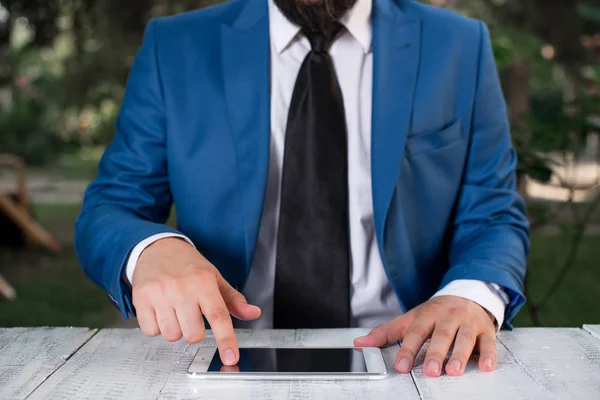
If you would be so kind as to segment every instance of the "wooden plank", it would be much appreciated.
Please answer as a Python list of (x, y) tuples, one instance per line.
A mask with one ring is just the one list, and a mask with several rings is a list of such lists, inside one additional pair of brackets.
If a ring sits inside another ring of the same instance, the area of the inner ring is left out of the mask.
[(0, 294), (9, 300), (13, 300), (16, 299), (16, 292), (14, 288), (5, 280), (1, 274), (0, 275)]
[(600, 399), (600, 342), (594, 339), (590, 334), (579, 328), (561, 328), (557, 329), (543, 328), (529, 328), (516, 330), (509, 334), (502, 334), (500, 339), (525, 369), (544, 389), (548, 397), (553, 397), (559, 399)]
[(367, 335), (370, 330), (368, 329), (355, 328), (353, 329), (301, 329), (296, 331), (295, 342), (295, 346), (301, 347), (312, 346), (343, 347), (353, 346), (354, 339), (360, 336)]
[[(521, 399), (528, 399), (547, 398), (543, 388), (525, 369), (506, 347), (498, 342), (498, 358), (497, 369), (492, 372), (483, 372), (479, 370), (477, 357), (473, 357), (466, 366), (465, 374), (461, 377), (454, 377), (444, 374), (437, 378), (427, 377), (423, 372), (422, 368), (427, 348), (426, 344), (418, 354), (412, 374), (422, 399), (433, 399), (450, 398), (464, 400), (477, 400), (485, 398), (485, 400), (506, 399), (516, 400)], [(512, 335), (511, 331), (500, 335)]]
[(25, 163), (23, 159), (19, 157), (13, 155), (5, 154), (0, 154), (0, 166), (9, 167), (14, 170), (17, 189), (17, 195), (20, 206), (27, 211), (29, 208), (29, 202), (27, 189), (26, 182), (26, 178)]
[[(419, 399), (418, 393), (409, 375), (401, 375), (394, 372), (393, 365), (398, 348), (397, 344), (383, 350), (388, 370), (392, 372), (390, 377), (382, 381), (371, 381), (367, 384), (363, 381), (298, 381), (294, 382), (276, 381), (245, 381), (229, 382), (205, 381), (192, 379), (187, 376), (187, 369), (195, 354), (198, 346), (190, 346), (171, 375), (160, 396), (163, 400), (190, 398), (200, 399), (229, 398), (238, 400), (273, 399), (377, 399), (397, 398), (400, 392), (403, 399)], [(295, 331), (238, 331), (239, 346), (257, 347), (274, 346), (322, 346), (341, 347), (352, 346), (355, 337), (368, 333), (368, 330), (301, 330)], [(201, 346), (215, 346), (214, 339), (207, 339)]]
[[(531, 398), (600, 398), (600, 342), (581, 329), (519, 329), (512, 332), (502, 332), (500, 336), (498, 370), (491, 373), (479, 372), (475, 361), (470, 362), (465, 377), (457, 378), (445, 376), (435, 379), (425, 377), (419, 367), (424, 357), (424, 351), (420, 352), (413, 376), (396, 374), (392, 366), (399, 346), (391, 346), (383, 351), (391, 376), (384, 381), (356, 382), (349, 381), (327, 382), (310, 381), (282, 382), (222, 382), (195, 380), (187, 376), (187, 369), (198, 347), (215, 345), (211, 333), (202, 344), (190, 346), (182, 341), (171, 345), (160, 338), (147, 338), (138, 330), (102, 330), (79, 350), (58, 370), (59, 365), (42, 373), (29, 374), (35, 379), (15, 378), (15, 361), (22, 357), (24, 346), (15, 347), (13, 343), (25, 342), (35, 356), (40, 349), (64, 355), (61, 364), (76, 350), (56, 351), (59, 347), (74, 342), (67, 334), (68, 330), (52, 345), (33, 329), (0, 330), (0, 398), (25, 398), (36, 386), (41, 385), (31, 394), (31, 399), (60, 398), (93, 399), (97, 398), (164, 399), (198, 398), (275, 399), (339, 398), (360, 399), (397, 398), (418, 399), (455, 398), (463, 400), (481, 398), (484, 392), (486, 400), (509, 398), (513, 400)], [(342, 346), (351, 345), (353, 338), (366, 332), (361, 330), (285, 331), (238, 331), (240, 346)], [(23, 369), (31, 370), (51, 365), (48, 361), (30, 361), (17, 363)], [(6, 382), (17, 387), (19, 382), (31, 386), (7, 393)], [(17, 372), (21, 377), (27, 374)]]
[(19, 226), (27, 236), (44, 246), (49, 251), (53, 253), (58, 253), (60, 250), (60, 245), (41, 225), (31, 218), (27, 210), (23, 209), (20, 205), (16, 204), (8, 197), (0, 192), (0, 208), (13, 220), (15, 224)]
[(36, 388), (45, 381), (71, 357), (77, 350), (81, 346), (93, 336), (96, 331), (85, 328), (13, 328), (11, 329), (0, 329), (0, 399), (23, 399), (30, 395)]
[(594, 337), (600, 340), (600, 325), (585, 325), (584, 324), (583, 329), (588, 332)]
[(32, 394), (31, 399), (49, 399), (66, 398), (89, 399), (113, 399), (117, 398), (138, 399), (155, 399), (188, 345), (183, 341), (168, 343), (162, 337), (148, 338), (138, 329), (107, 329), (99, 332), (84, 346), (60, 369), (47, 380)]

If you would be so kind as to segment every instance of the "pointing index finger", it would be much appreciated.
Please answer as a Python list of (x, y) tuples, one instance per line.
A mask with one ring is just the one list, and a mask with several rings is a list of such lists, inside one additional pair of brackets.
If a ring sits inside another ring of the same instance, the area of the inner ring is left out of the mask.
[(232, 320), (229, 311), (221, 294), (215, 278), (211, 283), (206, 283), (200, 292), (200, 306), (209, 323), (218, 346), (221, 359), (224, 365), (231, 366), (237, 363), (239, 355), (239, 351)]

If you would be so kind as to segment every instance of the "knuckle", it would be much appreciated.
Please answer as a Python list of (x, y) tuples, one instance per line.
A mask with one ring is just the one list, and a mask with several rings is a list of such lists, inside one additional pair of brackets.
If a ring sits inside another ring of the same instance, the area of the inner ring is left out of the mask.
[(208, 269), (204, 268), (200, 268), (195, 271), (194, 276), (194, 277), (196, 281), (201, 287), (210, 284), (215, 281), (216, 278), (214, 272)]
[(180, 293), (183, 292), (186, 288), (187, 284), (187, 280), (183, 277), (177, 277), (172, 279), (171, 284), (172, 288), (174, 289), (176, 293)]
[(438, 351), (431, 351), (427, 352), (427, 359), (433, 359), (439, 361), (441, 361), (445, 359), (446, 357), (446, 355)]
[(478, 326), (482, 332), (483, 333), (487, 333), (491, 336), (494, 341), (497, 335), (496, 328), (496, 322), (495, 318), (486, 318), (488, 319), (480, 320)]
[(424, 326), (419, 326), (411, 325), (408, 329), (407, 334), (411, 334), (423, 340), (427, 339), (428, 333)]
[(496, 352), (497, 345), (495, 340), (490, 340), (483, 343), (484, 347), (490, 351)]
[(210, 311), (209, 316), (208, 316), (210, 321), (214, 323), (217, 323), (224, 322), (230, 319), (230, 316), (228, 310), (224, 308), (220, 307), (219, 307)]
[(406, 319), (397, 319), (395, 324), (394, 325), (395, 330), (399, 332), (406, 332), (410, 326), (412, 322)]
[(428, 303), (427, 309), (425, 313), (436, 313), (440, 312), (444, 308), (441, 304), (435, 303), (430, 303), (429, 305)]
[(435, 338), (439, 338), (443, 339), (447, 341), (453, 341), (455, 337), (456, 333), (456, 332), (448, 328), (441, 328), (437, 329), (434, 335)]
[(138, 309), (142, 308), (142, 306), (146, 304), (146, 302), (144, 298), (140, 297), (140, 296), (139, 292), (133, 291), (132, 294), (132, 303), (135, 308)]
[(483, 356), (493, 356), (497, 354), (497, 351), (495, 343), (487, 343), (480, 346), (479, 347), (479, 353)]
[(181, 305), (185, 303), (186, 298), (187, 298), (185, 289), (186, 285), (181, 279), (177, 278), (165, 284), (163, 295), (167, 303), (177, 308), (181, 307)]
[(234, 289), (232, 289), (231, 296), (231, 300), (235, 302), (246, 302), (246, 300), (245, 296), (241, 294), (241, 293)]
[(459, 335), (461, 338), (469, 342), (475, 342), (476, 338), (474, 333), (472, 329), (465, 329), (460, 332)]
[(416, 351), (407, 347), (401, 347), (399, 351), (398, 352), (398, 357), (401, 358), (406, 358), (410, 360), (412, 360), (414, 359), (416, 355)]
[(455, 318), (464, 316), (465, 310), (459, 307), (453, 307), (448, 310), (448, 314), (453, 317)]
[(144, 284), (140, 287), (136, 287), (133, 291), (133, 295), (134, 301), (139, 302), (146, 303), (157, 296), (163, 293), (163, 289), (162, 285), (158, 282), (153, 281)]
[(464, 363), (463, 364), (467, 362), (469, 358), (471, 353), (467, 353), (463, 351), (458, 351), (452, 350), (450, 354), (450, 358), (453, 359), (457, 359)]
[(483, 334), (478, 337), (478, 341), (483, 345), (488, 346), (496, 346), (496, 340), (495, 336)]
[(374, 334), (375, 335), (385, 333), (385, 330), (383, 326), (382, 325), (378, 325), (371, 330), (370, 334)]

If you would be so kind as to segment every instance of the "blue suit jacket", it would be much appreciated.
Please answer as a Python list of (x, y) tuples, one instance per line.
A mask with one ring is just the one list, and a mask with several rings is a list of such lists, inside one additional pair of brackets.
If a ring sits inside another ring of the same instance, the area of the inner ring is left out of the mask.
[[(174, 202), (177, 210), (178, 231), (188, 236), (234, 287), (243, 288), (253, 260), (265, 194), (269, 155), (270, 119), (270, 63), (267, 0), (235, 0), (216, 7), (150, 21), (144, 41), (132, 68), (115, 135), (101, 162), (98, 177), (88, 189), (76, 231), (76, 248), (83, 268), (92, 280), (104, 288), (126, 316), (133, 311), (129, 290), (122, 283), (121, 274), (131, 249), (141, 240), (156, 233), (175, 231), (163, 225)], [(487, 28), (482, 23), (409, 0), (374, 0), (372, 20), (373, 26), (374, 79), (372, 125), (372, 189), (376, 235), (385, 271), (403, 307), (407, 310), (427, 300), (440, 287), (455, 279), (473, 279), (494, 282), (507, 289), (511, 298), (506, 317), (508, 325), (525, 299), (522, 294), (528, 247), (528, 226), (522, 201), (515, 189), (515, 159), (504, 103)]]

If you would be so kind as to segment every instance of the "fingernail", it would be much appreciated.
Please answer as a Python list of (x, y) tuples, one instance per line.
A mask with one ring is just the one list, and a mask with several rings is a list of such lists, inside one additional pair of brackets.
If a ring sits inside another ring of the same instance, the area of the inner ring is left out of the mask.
[(228, 349), (224, 351), (223, 355), (224, 363), (229, 365), (233, 365), (235, 362), (235, 356), (234, 352), (230, 349)]
[(410, 367), (410, 361), (406, 358), (402, 358), (398, 364), (398, 368), (399, 370), (404, 372), (408, 372)]
[(492, 368), (493, 366), (493, 361), (490, 359), (485, 359), (483, 365), (484, 363), (484, 366), (488, 368)]
[(428, 364), (428, 369), (433, 372), (437, 374), (439, 371), (440, 367), (438, 362), (434, 360), (430, 360)]
[(459, 360), (455, 359), (454, 359), (448, 364), (448, 368), (455, 371), (460, 371), (461, 367), (461, 363)]

